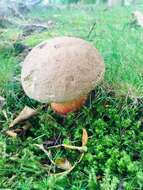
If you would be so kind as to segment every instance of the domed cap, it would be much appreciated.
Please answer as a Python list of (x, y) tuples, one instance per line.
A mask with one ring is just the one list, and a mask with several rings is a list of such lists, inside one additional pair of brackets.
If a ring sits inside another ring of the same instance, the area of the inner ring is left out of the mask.
[(34, 99), (44, 103), (53, 102), (64, 102), (72, 100), (77, 98), (83, 95), (87, 95), (101, 80), (103, 76), (105, 68), (103, 61), (97, 50), (93, 47), (87, 42), (81, 39), (72, 37), (58, 37), (53, 39), (45, 41), (34, 48), (28, 55), (23, 63), (21, 77), (22, 85), (26, 94), (30, 97)]

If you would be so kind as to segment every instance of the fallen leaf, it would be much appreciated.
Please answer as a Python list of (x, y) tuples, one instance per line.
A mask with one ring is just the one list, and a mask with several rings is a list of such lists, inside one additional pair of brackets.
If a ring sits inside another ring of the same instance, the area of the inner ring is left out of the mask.
[(32, 127), (31, 123), (27, 121), (24, 125), (20, 128), (15, 129), (6, 131), (6, 134), (12, 137), (23, 136), (24, 136), (29, 129), (32, 128)]
[(33, 127), (31, 123), (27, 121), (21, 128), (14, 129), (14, 132), (18, 134), (16, 135), (23, 136), (24, 136), (29, 129)]
[(63, 158), (55, 160), (55, 165), (58, 166), (56, 167), (64, 170), (68, 170), (72, 168), (72, 166), (70, 162), (65, 158)]
[(85, 128), (83, 128), (82, 141), (82, 146), (86, 146), (88, 140), (88, 136), (87, 132)]
[(5, 132), (7, 133), (6, 134), (11, 137), (15, 137), (13, 138), (17, 137), (17, 133), (13, 132), (15, 131), (9, 130)]
[(37, 111), (36, 110), (31, 108), (27, 106), (24, 107), (24, 108), (17, 117), (13, 120), (9, 126), (9, 128), (11, 128), (15, 126), (17, 124), (30, 118), (31, 117), (36, 115), (37, 113)]
[(63, 172), (58, 173), (54, 173), (50, 175), (57, 176), (64, 176), (70, 173), (81, 161), (84, 155), (84, 153), (82, 153), (78, 161), (76, 161), (74, 165), (69, 169)]

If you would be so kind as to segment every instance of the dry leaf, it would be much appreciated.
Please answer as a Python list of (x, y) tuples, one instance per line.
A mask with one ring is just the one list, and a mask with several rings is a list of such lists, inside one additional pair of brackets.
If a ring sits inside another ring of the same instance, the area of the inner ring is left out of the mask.
[(15, 131), (9, 130), (5, 132), (7, 133), (6, 134), (11, 137), (15, 137), (13, 138), (17, 137), (17, 133), (13, 132)]
[(33, 127), (31, 123), (28, 121), (27, 121), (23, 127), (21, 128), (26, 131)]
[(55, 160), (55, 165), (59, 168), (64, 170), (68, 170), (72, 168), (72, 166), (70, 162), (65, 158), (63, 158)]
[(88, 136), (87, 132), (85, 128), (83, 128), (82, 141), (82, 146), (86, 146), (88, 140)]
[(9, 128), (13, 127), (17, 124), (21, 122), (30, 118), (31, 117), (36, 115), (37, 114), (36, 110), (33, 109), (27, 106), (24, 107), (24, 108), (17, 117), (17, 118), (14, 119), (9, 126)]
[(31, 123), (27, 121), (21, 128), (14, 129), (14, 132), (18, 134), (16, 135), (23, 136), (24, 136), (29, 129), (33, 127)]
[(84, 153), (82, 153), (78, 161), (76, 161), (74, 165), (69, 169), (63, 172), (51, 174), (51, 175), (56, 176), (63, 176), (69, 174), (81, 161), (84, 155)]
[(26, 122), (23, 127), (11, 130), (6, 131), (6, 133), (7, 135), (12, 137), (23, 136), (26, 134), (27, 130), (29, 130), (32, 126), (30, 122)]

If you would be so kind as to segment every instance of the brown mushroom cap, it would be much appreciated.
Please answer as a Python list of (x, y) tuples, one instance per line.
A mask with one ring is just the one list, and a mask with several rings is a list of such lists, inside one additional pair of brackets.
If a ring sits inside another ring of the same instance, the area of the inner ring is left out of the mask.
[(97, 50), (93, 47), (87, 42), (81, 39), (72, 37), (58, 37), (53, 39), (45, 41), (37, 46), (29, 53), (24, 62), (22, 68), (21, 79), (24, 90), (28, 96), (34, 99), (44, 103), (51, 102), (64, 102), (76, 99), (83, 95), (87, 95), (97, 84), (103, 77), (104, 72), (105, 68), (103, 61)]

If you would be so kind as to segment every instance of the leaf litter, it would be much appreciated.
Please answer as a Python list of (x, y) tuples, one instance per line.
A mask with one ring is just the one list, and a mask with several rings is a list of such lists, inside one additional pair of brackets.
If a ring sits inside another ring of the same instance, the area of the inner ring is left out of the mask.
[[(50, 175), (58, 176), (62, 175), (66, 175), (70, 173), (81, 161), (84, 155), (87, 150), (86, 144), (87, 144), (88, 139), (88, 135), (86, 129), (83, 129), (82, 140), (82, 145), (81, 147), (77, 146), (69, 145), (65, 144), (61, 144), (53, 146), (49, 146), (48, 145), (47, 150), (46, 150), (43, 144), (35, 144), (35, 146), (36, 146), (46, 154), (50, 161), (53, 166), (55, 166), (60, 169), (64, 170), (66, 171), (54, 173), (50, 173)], [(72, 165), (68, 159), (66, 158), (61, 158), (57, 159), (54, 161), (51, 156), (51, 152), (50, 149), (55, 148), (53, 149), (57, 148), (61, 148), (62, 147), (66, 149), (75, 150), (80, 152), (80, 156), (78, 160)]]
[[(37, 110), (34, 109), (27, 106), (26, 105), (23, 109), (15, 119), (11, 122), (9, 126), (9, 130), (6, 131), (6, 134), (11, 137), (15, 137), (14, 138), (18, 136), (25, 136), (26, 132), (31, 128), (33, 127), (31, 123), (27, 120), (30, 118), (36, 115), (37, 115)], [(19, 124), (22, 124), (22, 127), (21, 127), (14, 129), (15, 126)]]
[(20, 123), (21, 122), (26, 120), (36, 115), (37, 115), (37, 111), (34, 109), (27, 106), (24, 107), (24, 108), (14, 120), (10, 123), (9, 128), (11, 128), (15, 126), (15, 125)]
[[(82, 137), (81, 142), (82, 146), (76, 146), (65, 144), (56, 144), (58, 143), (58, 139), (55, 143), (55, 141), (46, 141), (42, 144), (35, 144), (35, 146), (36, 146), (46, 154), (51, 164), (55, 167), (59, 169), (65, 170), (64, 172), (52, 173), (49, 174), (57, 176), (62, 175), (66, 175), (72, 171), (81, 161), (84, 155), (87, 150), (87, 146), (86, 145), (88, 141), (88, 136), (87, 132), (85, 128), (83, 128)], [(9, 127), (10, 129), (6, 131), (6, 134), (11, 137), (15, 138), (18, 136), (25, 136), (26, 132), (31, 128), (33, 127), (29, 121), (27, 120), (30, 118), (36, 116), (39, 110), (40, 109), (34, 109), (27, 106), (26, 105), (23, 109), (15, 119), (10, 123)], [(52, 159), (51, 150), (48, 150), (53, 148), (63, 148), (81, 152), (80, 153), (80, 156), (78, 160), (72, 165), (68, 159), (66, 158), (61, 158), (54, 160)], [(23, 126), (19, 128), (13, 129), (17, 124), (21, 124), (22, 122)]]

